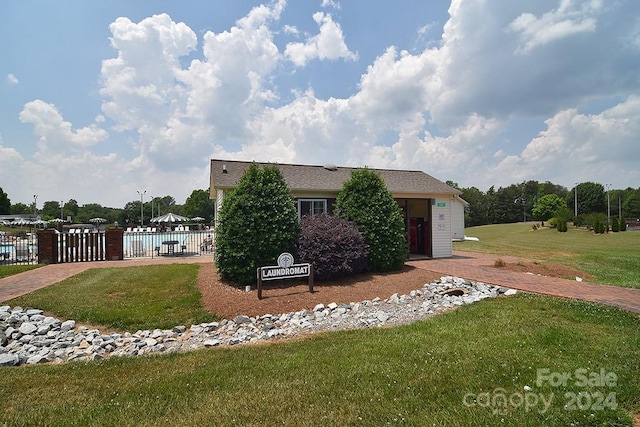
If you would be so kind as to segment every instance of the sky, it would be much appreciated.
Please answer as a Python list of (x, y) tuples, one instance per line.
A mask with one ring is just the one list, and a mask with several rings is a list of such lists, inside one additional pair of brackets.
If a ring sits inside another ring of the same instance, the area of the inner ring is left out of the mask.
[(640, 186), (640, 6), (638, 0), (429, 0), (341, 0), (275, 1), (224, 0), (150, 1), (114, 0), (109, 2), (10, 0), (0, 2), (0, 165), (0, 186), (13, 203), (38, 203), (74, 199), (80, 204), (96, 203), (109, 207), (123, 207), (127, 202), (171, 195), (181, 205), (194, 189), (208, 189), (210, 158), (268, 162), (421, 170), (441, 180), (484, 191), (530, 180), (549, 181), (571, 188), (580, 182), (592, 181), (613, 189)]

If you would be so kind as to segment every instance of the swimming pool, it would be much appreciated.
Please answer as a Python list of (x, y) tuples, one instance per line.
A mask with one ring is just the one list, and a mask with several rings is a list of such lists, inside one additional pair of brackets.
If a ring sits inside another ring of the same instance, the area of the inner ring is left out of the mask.
[(150, 257), (165, 256), (170, 252), (169, 247), (171, 245), (175, 254), (196, 255), (203, 253), (203, 242), (207, 239), (211, 239), (215, 236), (212, 230), (199, 230), (197, 231), (181, 231), (159, 232), (125, 232), (123, 236), (123, 249), (125, 258), (141, 257)]

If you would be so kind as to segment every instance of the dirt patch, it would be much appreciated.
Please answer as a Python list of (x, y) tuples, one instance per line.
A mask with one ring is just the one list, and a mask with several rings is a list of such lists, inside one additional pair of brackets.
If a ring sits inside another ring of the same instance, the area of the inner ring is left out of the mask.
[(440, 278), (441, 274), (407, 266), (398, 272), (382, 274), (366, 274), (335, 281), (315, 283), (314, 292), (310, 294), (306, 281), (272, 282), (263, 287), (262, 299), (258, 300), (255, 287), (249, 292), (221, 281), (213, 262), (200, 265), (198, 280), (198, 285), (201, 292), (204, 307), (209, 311), (228, 319), (240, 315), (256, 316), (266, 314), (280, 314), (305, 309), (312, 310), (318, 303), (328, 304), (334, 302), (338, 304), (370, 300), (378, 297), (384, 299), (396, 293), (408, 294), (413, 290), (422, 288), (424, 284)]
[(517, 272), (526, 273), (530, 273), (538, 275), (553, 277), (574, 280), (577, 276), (585, 280), (593, 279), (594, 276), (579, 270), (566, 266), (547, 262), (531, 261), (526, 261), (522, 260), (515, 262), (505, 262), (500, 259), (498, 259), (491, 267)]

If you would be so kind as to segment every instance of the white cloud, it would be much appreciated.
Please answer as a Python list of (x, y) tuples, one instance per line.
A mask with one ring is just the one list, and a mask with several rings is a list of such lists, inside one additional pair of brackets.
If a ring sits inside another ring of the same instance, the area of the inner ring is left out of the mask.
[(528, 53), (537, 47), (580, 33), (595, 31), (597, 22), (595, 16), (602, 7), (601, 0), (582, 1), (577, 7), (572, 0), (561, 0), (558, 8), (543, 14), (540, 18), (531, 13), (522, 13), (507, 26), (509, 30), (520, 34), (522, 44), (518, 47), (517, 52)]
[(94, 124), (86, 127), (73, 130), (70, 122), (64, 120), (62, 116), (54, 105), (46, 103), (40, 100), (37, 100), (26, 103), (19, 116), (20, 120), (24, 123), (30, 123), (34, 128), (34, 133), (39, 136), (38, 147), (38, 153), (45, 157), (56, 155), (68, 154), (80, 150), (84, 150), (105, 140), (108, 136), (105, 130)]
[[(136, 23), (120, 17), (110, 26), (115, 57), (103, 60), (100, 78), (102, 113), (92, 124), (79, 128), (66, 121), (54, 105), (38, 100), (25, 104), (19, 119), (32, 125), (39, 142), (33, 159), (21, 159), (16, 149), (0, 147), (0, 178), (6, 181), (6, 169), (25, 177), (25, 170), (40, 169), (38, 186), (54, 193), (64, 187), (59, 184), (73, 182), (75, 195), (84, 194), (91, 201), (96, 182), (107, 182), (119, 190), (109, 197), (131, 200), (140, 188), (153, 195), (172, 194), (181, 202), (190, 190), (208, 185), (208, 160), (211, 156), (233, 159), (421, 169), (441, 179), (452, 179), (465, 186), (507, 185), (527, 179), (550, 180), (570, 185), (582, 176), (620, 175), (628, 182), (640, 182), (637, 170), (640, 153), (633, 136), (640, 133), (639, 55), (629, 38), (638, 29), (638, 20), (626, 9), (639, 7), (632, 3), (603, 7), (597, 2), (531, 2), (528, 8), (520, 2), (453, 0), (441, 40), (414, 54), (403, 47), (387, 46), (363, 72), (353, 92), (341, 98), (317, 96), (308, 79), (283, 97), (278, 77), (290, 72), (290, 62), (301, 67), (313, 60), (355, 60), (358, 56), (348, 48), (340, 25), (327, 12), (313, 14), (320, 31), (301, 43), (288, 43), (281, 52), (274, 40), (274, 26), (282, 29), (277, 37), (298, 37), (297, 27), (278, 23), (286, 2), (256, 7), (223, 32), (207, 31), (200, 40), (188, 24), (175, 22), (167, 14), (155, 15)], [(503, 135), (514, 119), (545, 121), (546, 129), (533, 138), (531, 134)], [(612, 99), (626, 99), (608, 110), (598, 109), (599, 101), (611, 105)], [(338, 3), (326, 1), (322, 7), (339, 7)], [(430, 26), (414, 29), (424, 36)]]
[(524, 179), (542, 179), (571, 184), (577, 180), (590, 180), (598, 182), (609, 182), (615, 178), (631, 183), (640, 180), (640, 171), (636, 166), (640, 156), (640, 145), (636, 143), (640, 128), (640, 97), (636, 95), (598, 114), (581, 114), (575, 109), (564, 110), (545, 121), (547, 128), (529, 142), (521, 154), (505, 157), (490, 174), (490, 179), (497, 179), (501, 176)]
[(275, 95), (263, 85), (263, 79), (271, 73), (277, 64), (279, 56), (277, 48), (273, 42), (269, 24), (279, 17), (284, 3), (280, 2), (269, 8), (262, 6), (255, 8), (228, 31), (217, 34), (210, 32), (204, 33), (202, 47), (203, 59), (193, 59), (186, 70), (180, 66), (180, 57), (190, 54), (198, 44), (195, 34), (186, 24), (173, 22), (168, 15), (157, 15), (135, 24), (124, 18), (118, 19), (112, 26), (112, 45), (118, 49), (118, 58), (104, 60), (102, 69), (103, 85), (101, 93), (105, 98), (103, 109), (105, 116), (113, 120), (118, 131), (132, 131), (136, 138), (136, 146), (140, 154), (135, 164), (139, 167), (153, 170), (171, 168), (184, 172), (197, 165), (203, 168), (214, 141), (237, 141), (243, 139), (246, 122), (261, 104), (273, 100)]
[(309, 61), (317, 58), (335, 60), (339, 59), (352, 60), (356, 60), (359, 55), (350, 51), (345, 42), (343, 33), (340, 25), (334, 22), (331, 15), (320, 12), (316, 12), (313, 16), (314, 21), (320, 26), (320, 33), (307, 39), (305, 43), (296, 42), (287, 44), (284, 54), (297, 66), (302, 67)]
[(416, 112), (427, 111), (435, 102), (441, 89), (441, 84), (439, 80), (437, 59), (438, 51), (427, 51), (420, 55), (412, 55), (406, 51), (398, 52), (394, 47), (390, 47), (368, 67), (367, 73), (362, 76), (359, 86), (360, 91), (354, 95), (350, 101), (359, 120), (366, 121), (368, 125), (374, 128), (383, 128), (396, 125), (400, 121)]
[(293, 35), (297, 35), (300, 33), (296, 26), (289, 25), (284, 25), (283, 27), (283, 31), (287, 34)]
[(320, 5), (324, 8), (329, 8), (329, 7), (340, 10), (339, 9), (341, 8), (340, 2), (335, 0), (322, 0), (322, 5)]
[(460, 171), (471, 170), (481, 170), (486, 168), (486, 151), (492, 139), (500, 128), (500, 124), (496, 120), (486, 119), (476, 115), (471, 116), (462, 126), (454, 129), (447, 136), (436, 136), (425, 130), (425, 119), (421, 114), (417, 113), (400, 125), (397, 141), (391, 145), (386, 147), (380, 146), (368, 152), (364, 150), (360, 153), (365, 163), (374, 166), (424, 170), (435, 176), (445, 179), (458, 175)]
[(10, 73), (11, 74), (8, 74), (6, 79), (9, 84), (13, 85), (17, 85), (19, 82), (18, 78), (15, 75)]

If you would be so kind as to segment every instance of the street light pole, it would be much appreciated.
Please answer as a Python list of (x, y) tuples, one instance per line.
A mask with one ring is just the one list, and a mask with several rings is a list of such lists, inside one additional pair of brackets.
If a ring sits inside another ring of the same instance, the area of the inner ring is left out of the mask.
[(141, 220), (140, 225), (143, 226), (143, 197), (146, 192), (146, 190), (142, 191), (142, 192), (137, 190), (138, 194), (140, 195), (141, 205)]
[(608, 216), (608, 224), (610, 224), (611, 223), (610, 218), (610, 188), (611, 184), (606, 184), (607, 190), (607, 200), (608, 210), (607, 208)]
[(619, 208), (619, 213), (618, 217), (620, 218), (622, 217), (621, 212), (621, 200), (620, 193), (618, 192)]
[(34, 196), (34, 220), (37, 218), (35, 218), (37, 215), (37, 199), (38, 195), (34, 195), (33, 198)]
[(153, 207), (154, 201), (154, 197), (152, 196), (150, 196), (151, 206), (151, 210), (152, 210), (151, 214), (151, 218), (155, 217), (154, 216), (154, 205)]
[(63, 201), (60, 202), (61, 215), (60, 219), (63, 220), (64, 220), (63, 211)]
[(574, 190), (575, 201), (574, 199), (574, 216), (577, 217), (578, 213), (578, 205), (577, 188), (578, 184), (576, 181), (575, 185)]

